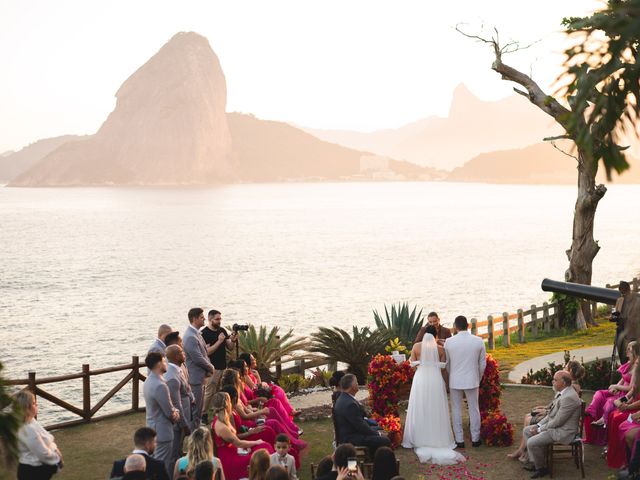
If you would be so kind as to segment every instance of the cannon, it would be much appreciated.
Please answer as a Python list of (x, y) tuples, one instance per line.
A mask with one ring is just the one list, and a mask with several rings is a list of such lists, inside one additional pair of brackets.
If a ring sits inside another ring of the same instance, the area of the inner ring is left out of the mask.
[(568, 282), (564, 282), (547, 279), (545, 278), (542, 282), (541, 287), (543, 291), (559, 293), (575, 297), (586, 300), (590, 300), (605, 304), (615, 305), (617, 300), (622, 295), (616, 290)]

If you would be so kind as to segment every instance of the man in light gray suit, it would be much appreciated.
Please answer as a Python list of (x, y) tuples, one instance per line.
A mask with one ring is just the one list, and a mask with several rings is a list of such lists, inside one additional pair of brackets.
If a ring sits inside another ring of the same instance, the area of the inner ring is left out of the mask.
[(183, 342), (183, 346), (186, 356), (186, 363), (189, 375), (189, 383), (195, 399), (195, 404), (192, 411), (192, 415), (193, 419), (191, 429), (192, 431), (200, 426), (203, 407), (204, 392), (206, 384), (205, 379), (213, 375), (214, 369), (207, 355), (207, 351), (205, 342), (199, 330), (204, 326), (205, 320), (203, 308), (193, 308), (188, 312), (189, 326), (184, 333)]
[(146, 426), (155, 430), (157, 434), (157, 444), (153, 457), (164, 462), (168, 472), (171, 462), (173, 439), (173, 425), (179, 422), (180, 417), (178, 409), (172, 403), (167, 385), (163, 377), (167, 370), (166, 360), (160, 352), (150, 352), (146, 357), (145, 362), (150, 372), (144, 383), (143, 390), (146, 407)]
[(172, 465), (169, 471), (173, 473), (173, 463), (180, 457), (184, 438), (190, 434), (191, 420), (191, 405), (190, 388), (180, 368), (185, 361), (185, 355), (183, 349), (178, 345), (172, 345), (167, 347), (166, 352), (166, 357), (168, 361), (168, 370), (164, 375), (173, 405), (179, 410), (180, 416), (180, 421), (173, 426), (173, 434)]
[(165, 355), (166, 344), (165, 341), (167, 335), (172, 332), (172, 328), (166, 324), (161, 324), (158, 330), (158, 336), (150, 347), (148, 353), (153, 351), (157, 351)]
[(523, 434), (526, 440), (528, 456), (533, 460), (534, 466), (525, 466), (526, 470), (535, 471), (531, 478), (540, 478), (546, 476), (549, 472), (546, 462), (546, 447), (554, 442), (568, 444), (575, 440), (578, 433), (581, 407), (581, 401), (572, 385), (571, 375), (565, 371), (558, 371), (554, 376), (552, 384), (555, 391), (558, 392), (552, 404), (548, 415), (536, 425), (524, 427)]

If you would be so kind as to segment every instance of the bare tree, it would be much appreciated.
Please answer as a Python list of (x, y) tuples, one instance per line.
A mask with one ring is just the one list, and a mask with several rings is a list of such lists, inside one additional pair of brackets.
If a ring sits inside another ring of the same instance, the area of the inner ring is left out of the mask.
[[(603, 184), (595, 185), (599, 162), (591, 150), (583, 148), (576, 142), (576, 126), (572, 123), (571, 114), (575, 106), (571, 104), (575, 97), (566, 97), (566, 107), (553, 96), (544, 92), (531, 77), (504, 63), (503, 56), (529, 47), (521, 45), (517, 42), (511, 41), (501, 45), (497, 28), (489, 38), (464, 32), (458, 24), (455, 29), (463, 35), (489, 45), (493, 50), (495, 59), (490, 67), (499, 74), (503, 80), (512, 81), (524, 89), (514, 87), (514, 91), (528, 100), (555, 120), (565, 131), (565, 135), (544, 139), (551, 141), (562, 139), (571, 140), (576, 144), (577, 155), (572, 157), (577, 161), (578, 180), (578, 192), (575, 206), (571, 246), (566, 252), (570, 264), (564, 275), (567, 281), (590, 285), (592, 278), (592, 263), (600, 248), (593, 236), (594, 222), (597, 206), (607, 190)], [(580, 311), (586, 323), (594, 325), (589, 306), (586, 302), (582, 302)], [(585, 122), (585, 117), (580, 117), (577, 122)], [(578, 327), (582, 322), (578, 321)]]

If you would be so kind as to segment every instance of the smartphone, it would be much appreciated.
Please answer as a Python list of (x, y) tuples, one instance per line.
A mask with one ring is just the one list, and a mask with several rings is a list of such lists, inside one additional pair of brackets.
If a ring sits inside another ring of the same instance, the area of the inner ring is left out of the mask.
[(357, 470), (357, 459), (355, 458), (348, 458), (347, 468), (349, 472), (356, 472)]
[(251, 451), (251, 449), (247, 448), (238, 447), (237, 450), (238, 455), (248, 455)]

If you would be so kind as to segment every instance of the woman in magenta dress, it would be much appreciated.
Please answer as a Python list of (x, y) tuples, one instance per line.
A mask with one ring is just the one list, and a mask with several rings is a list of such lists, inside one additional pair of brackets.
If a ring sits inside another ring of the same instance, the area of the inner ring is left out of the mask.
[[(275, 453), (273, 447), (267, 443), (261, 440), (243, 440), (238, 437), (236, 431), (231, 422), (232, 414), (232, 408), (230, 398), (228, 394), (223, 392), (219, 392), (214, 395), (213, 400), (214, 419), (212, 425), (213, 438), (216, 446), (216, 453), (222, 464), (225, 474), (226, 480), (237, 480), (248, 477), (248, 467), (252, 453), (260, 448), (264, 448), (271, 453)], [(249, 449), (247, 453), (238, 452), (238, 448)]]
[(597, 445), (604, 445), (606, 442), (606, 435), (601, 434), (602, 429), (606, 428), (609, 416), (615, 409), (614, 401), (624, 396), (631, 388), (631, 382), (633, 367), (640, 353), (640, 343), (633, 341), (627, 345), (626, 353), (629, 361), (617, 368), (622, 377), (618, 383), (610, 386), (605, 390), (600, 390), (596, 392), (590, 404), (585, 411), (585, 421), (584, 425), (585, 435), (585, 442)]
[(239, 356), (239, 360), (244, 360), (248, 368), (248, 370), (243, 380), (253, 391), (260, 387), (271, 390), (273, 397), (280, 401), (288, 415), (295, 417), (301, 413), (294, 409), (291, 405), (283, 389), (278, 384), (262, 382), (258, 371), (257, 370), (257, 362), (255, 356), (249, 353), (244, 353)]
[(625, 435), (631, 430), (640, 426), (635, 419), (640, 415), (632, 415), (640, 410), (640, 366), (640, 362), (636, 361), (631, 381), (631, 390), (624, 396), (614, 401), (615, 410), (609, 416), (607, 422), (607, 463), (610, 468), (621, 468), (626, 462)]

